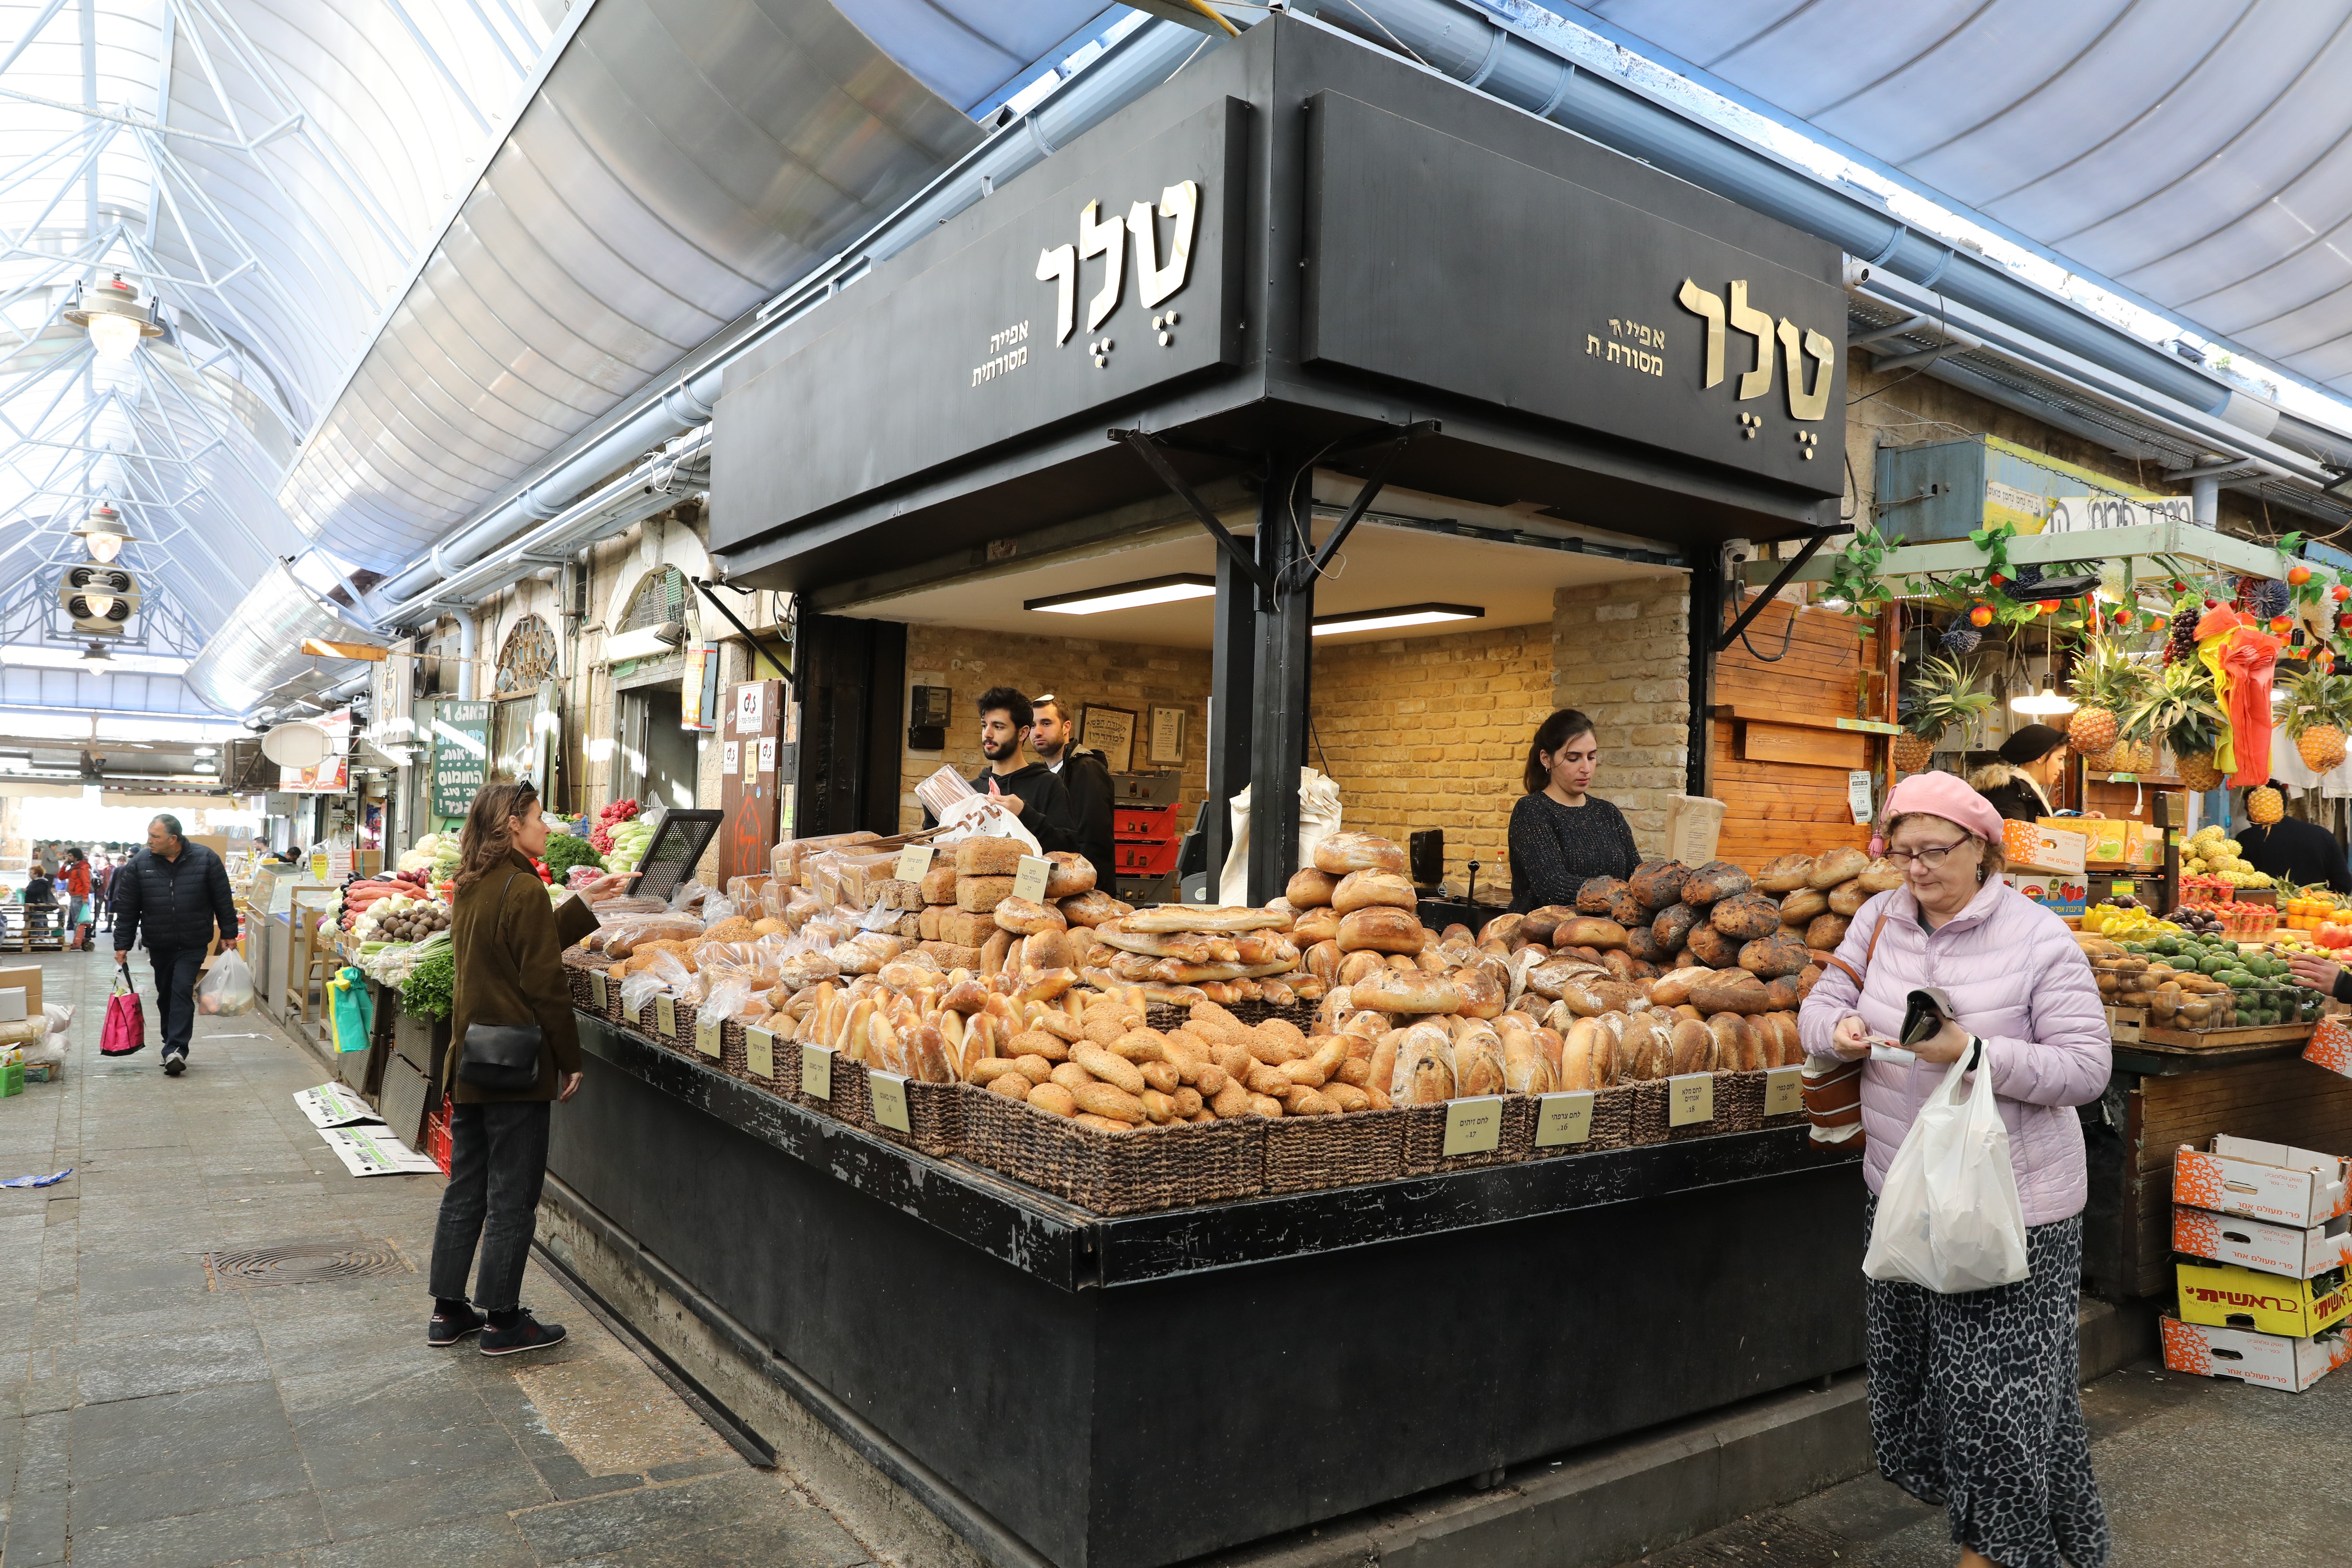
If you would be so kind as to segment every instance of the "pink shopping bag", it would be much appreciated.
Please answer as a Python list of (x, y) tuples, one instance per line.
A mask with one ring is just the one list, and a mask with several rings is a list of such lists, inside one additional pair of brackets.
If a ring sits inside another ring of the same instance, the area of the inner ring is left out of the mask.
[(121, 1057), (135, 1054), (145, 1047), (143, 1011), (142, 1002), (131, 980), (126, 963), (118, 966), (118, 973), (110, 995), (101, 1034), (101, 1056)]

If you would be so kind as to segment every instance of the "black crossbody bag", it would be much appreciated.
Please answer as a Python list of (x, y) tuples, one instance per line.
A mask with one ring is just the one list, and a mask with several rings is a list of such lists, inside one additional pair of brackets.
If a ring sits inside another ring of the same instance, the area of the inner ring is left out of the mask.
[[(462, 1081), (488, 1092), (514, 1092), (530, 1089), (539, 1084), (543, 1036), (538, 1025), (513, 1026), (469, 1023), (463, 1043), (457, 1076)], [(501, 888), (500, 910), (516, 874), (511, 872), (508, 883)]]

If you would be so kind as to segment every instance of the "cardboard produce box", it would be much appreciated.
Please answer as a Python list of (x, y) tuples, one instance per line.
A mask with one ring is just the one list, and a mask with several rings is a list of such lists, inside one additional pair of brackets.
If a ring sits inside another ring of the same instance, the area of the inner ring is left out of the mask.
[(2352, 1212), (2352, 1172), (2344, 1157), (2219, 1133), (2207, 1152), (2182, 1144), (2176, 1157), (2173, 1196), (2176, 1204), (2305, 1228), (2323, 1226), (2328, 1219)]
[(2005, 874), (2011, 885), (2026, 897), (2062, 916), (2084, 914), (2087, 908), (2087, 888), (2082, 873), (2070, 876), (2038, 872), (2021, 872), (2013, 869)]
[(2002, 824), (2002, 853), (2011, 871), (2038, 872), (2062, 878), (2080, 878), (2084, 871), (2089, 840), (2084, 833), (2049, 826), (2047, 820), (2037, 822), (2009, 820)]
[(0, 1023), (22, 1021), (28, 1017), (28, 1001), (26, 990), (19, 986), (0, 987)]
[(2244, 1330), (2189, 1323), (2168, 1314), (2160, 1319), (2165, 1366), (2171, 1370), (2301, 1393), (2328, 1373), (2352, 1361), (2352, 1336), (2338, 1329), (2310, 1339), (2262, 1334)]
[(2127, 865), (2134, 834), (2142, 825), (2131, 820), (2087, 817), (2046, 817), (2036, 819), (2041, 827), (2083, 835), (2086, 839), (2085, 865), (2117, 868)]
[(2302, 1058), (2347, 1078), (2352, 1078), (2352, 1024), (2341, 1017), (2324, 1017), (2318, 1021)]
[(2317, 1227), (2295, 1227), (2176, 1205), (2172, 1241), (2173, 1250), (2204, 1259), (2298, 1279), (2309, 1279), (2335, 1268), (2352, 1267), (2352, 1215), (2338, 1216)]
[(2176, 1263), (2179, 1315), (2185, 1322), (2241, 1329), (2295, 1338), (2309, 1338), (2352, 1315), (2352, 1290), (2347, 1290), (2343, 1271), (2338, 1269), (2306, 1281), (2225, 1264)]
[(40, 1013), (44, 1004), (42, 986), (42, 969), (37, 964), (0, 968), (0, 989), (20, 989), (24, 991), (25, 1017), (30, 1017)]

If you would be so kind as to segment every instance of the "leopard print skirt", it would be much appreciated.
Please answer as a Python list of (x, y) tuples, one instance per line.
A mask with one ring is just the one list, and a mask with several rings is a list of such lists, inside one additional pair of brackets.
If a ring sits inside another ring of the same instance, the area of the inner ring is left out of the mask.
[[(1925, 1501), (1948, 1506), (1952, 1540), (2006, 1568), (2103, 1568), (2110, 1560), (2112, 1538), (2093, 1474), (2078, 1387), (2077, 1323), (2084, 1218), (2080, 1215), (2027, 1229), (2030, 1279), (2012, 1285), (1946, 1296), (1904, 1282), (1865, 1280), (1869, 1400), (1876, 1462), (1884, 1477)], [(1876, 1207), (1874, 1197), (1866, 1206), (1865, 1231)]]

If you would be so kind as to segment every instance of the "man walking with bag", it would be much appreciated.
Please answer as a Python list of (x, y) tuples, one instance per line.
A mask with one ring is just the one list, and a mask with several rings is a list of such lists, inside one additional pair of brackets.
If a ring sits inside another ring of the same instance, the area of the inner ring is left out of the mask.
[(153, 973), (163, 1037), (163, 1061), (166, 1076), (177, 1077), (185, 1069), (195, 1006), (194, 992), (215, 927), (224, 943), (235, 941), (239, 931), (233, 895), (224, 862), (211, 848), (186, 841), (177, 818), (166, 813), (151, 820), (146, 846), (117, 875), (116, 919), (113, 943), (118, 965), (126, 965), (131, 949), (143, 931)]

